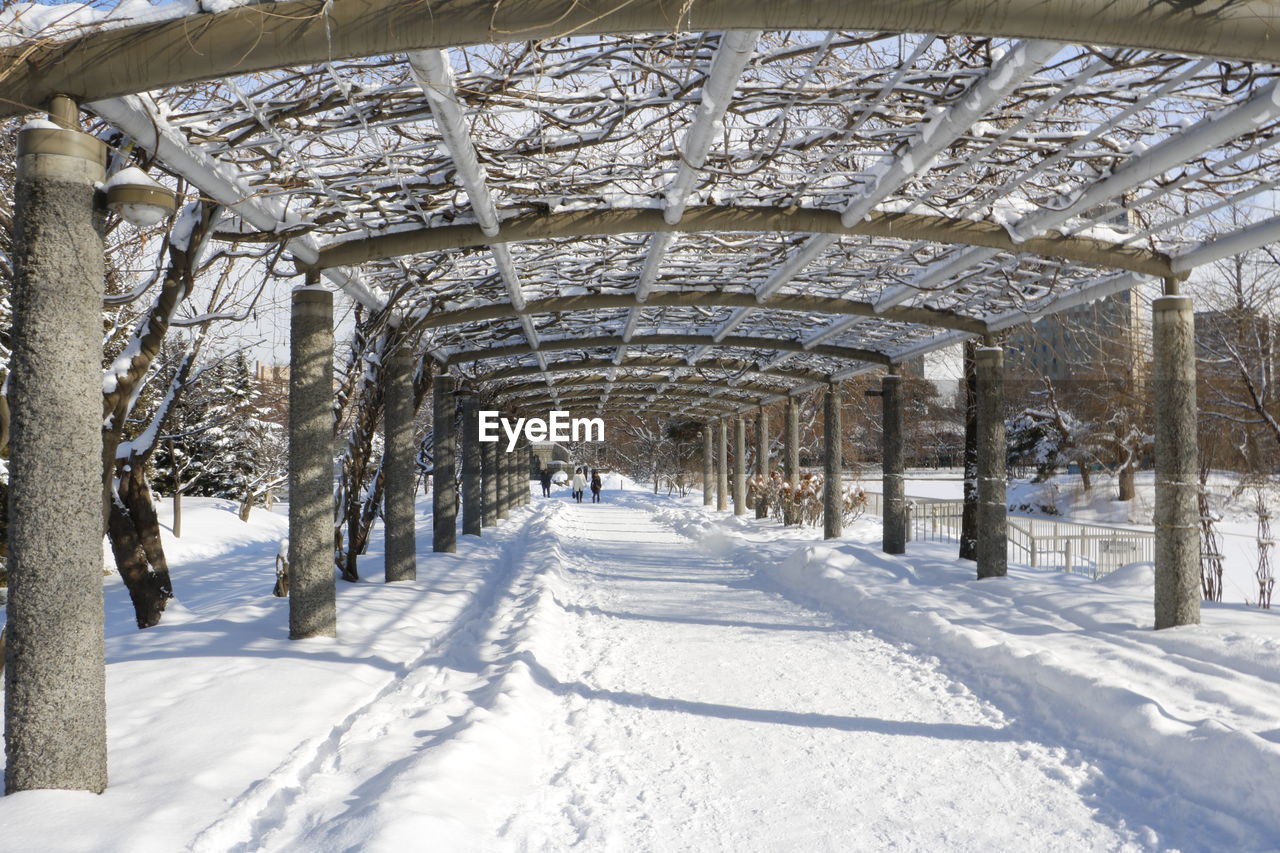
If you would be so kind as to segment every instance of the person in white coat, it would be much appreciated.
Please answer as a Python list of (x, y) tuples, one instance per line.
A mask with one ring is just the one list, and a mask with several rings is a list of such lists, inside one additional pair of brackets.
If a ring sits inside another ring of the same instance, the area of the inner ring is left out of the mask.
[(573, 496), (577, 502), (581, 503), (583, 499), (587, 481), (581, 468), (576, 468), (572, 481), (572, 490)]

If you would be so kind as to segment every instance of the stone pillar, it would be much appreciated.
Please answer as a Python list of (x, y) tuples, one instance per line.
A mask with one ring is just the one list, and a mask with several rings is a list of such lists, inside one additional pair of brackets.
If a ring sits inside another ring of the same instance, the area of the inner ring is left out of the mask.
[(518, 494), (516, 487), (516, 479), (518, 468), (518, 450), (514, 448), (509, 451), (506, 450), (506, 444), (504, 438), (503, 451), (505, 457), (508, 513), (512, 513), (519, 507)]
[(975, 357), (976, 377), (978, 475), (977, 578), (1006, 576), (1007, 572), (1006, 436), (1003, 415), (1003, 351), (1000, 347), (986, 346), (978, 349)]
[(69, 128), (77, 112), (71, 102), (63, 129), (22, 130), (19, 135), (16, 193), (12, 348), (9, 396), (11, 410), (7, 635), (5, 678), (5, 793), (48, 788), (101, 792), (107, 784), (103, 597), (102, 354), (103, 244), (94, 207), (95, 183), (104, 180), (105, 149), (100, 141)]
[(733, 499), (734, 515), (740, 515), (746, 514), (746, 423), (742, 417), (734, 417), (734, 466)]
[(389, 582), (416, 579), (416, 533), (415, 490), (417, 469), (414, 433), (414, 379), (415, 362), (410, 352), (400, 352), (389, 358), (384, 374), (384, 488), (385, 580)]
[(332, 292), (314, 286), (294, 290), (292, 303), (289, 414), (290, 421), (289, 514), (290, 638), (295, 639), (336, 635), (335, 567), (334, 558), (334, 453)]
[(907, 513), (904, 484), (903, 407), (901, 377), (892, 371), (883, 378), (881, 391), (882, 407), (882, 499), (883, 512), (882, 549), (886, 554), (905, 554), (907, 538)]
[(480, 444), (482, 455), (483, 527), (493, 527), (498, 522), (499, 478), (498, 462), (499, 456), (497, 442), (485, 442)]
[(728, 507), (728, 472), (727, 449), (728, 440), (727, 433), (728, 428), (726, 420), (722, 419), (718, 422), (717, 440), (716, 504), (718, 510), (725, 511)]
[(516, 449), (515, 493), (518, 506), (524, 506), (530, 501), (529, 478), (529, 445), (522, 440)]
[[(784, 480), (792, 489), (798, 485), (800, 477), (799, 453), (800, 449), (799, 408), (794, 399), (788, 395), (784, 418)], [(797, 523), (794, 510), (789, 503), (784, 505), (784, 524), (791, 525)]]
[(833, 384), (828, 386), (824, 398), (824, 540), (841, 537), (843, 530), (843, 482), (841, 406), (841, 391)]
[(1154, 453), (1155, 468), (1154, 547), (1155, 582), (1154, 597), (1155, 629), (1200, 623), (1200, 535), (1199, 531), (1196, 372), (1193, 306), (1189, 297), (1169, 294), (1153, 300), (1153, 384), (1155, 424)]
[(454, 430), (455, 403), (453, 378), (447, 375), (436, 375), (433, 380), (433, 552), (452, 553), (456, 551), (457, 500), (455, 469), (457, 452)]
[(480, 536), (483, 524), (483, 488), (482, 483), (483, 449), (478, 439), (478, 402), (468, 394), (463, 404), (462, 479), (463, 492), (462, 499), (463, 521), (463, 534)]
[(517, 486), (519, 465), (519, 455), (518, 446), (509, 451), (505, 451), (506, 444), (504, 440), (504, 454), (506, 455), (508, 496), (507, 501), (509, 512), (513, 512), (520, 506)]
[(535, 457), (534, 451), (531, 443), (526, 445), (525, 452), (522, 487), (523, 487), (524, 501), (525, 505), (532, 504), (534, 495), (532, 491), (533, 473), (533, 469)]
[(495, 456), (497, 471), (497, 514), (499, 519), (504, 520), (509, 518), (511, 510), (511, 478), (510, 474), (511, 464), (510, 455), (506, 449), (505, 439), (500, 433), (499, 440), (495, 444)]
[(527, 505), (533, 502), (533, 494), (531, 490), (534, 455), (533, 448), (531, 443), (527, 443), (525, 447), (523, 474), (522, 478), (523, 502)]
[(756, 519), (766, 519), (768, 514), (768, 507), (764, 490), (768, 488), (770, 475), (770, 445), (768, 416), (763, 407), (758, 411), (756, 440), (757, 450), (757, 457), (756, 474), (763, 485), (755, 505)]
[(710, 422), (703, 425), (703, 506), (711, 506), (714, 501), (714, 481), (715, 475), (714, 458), (713, 431)]

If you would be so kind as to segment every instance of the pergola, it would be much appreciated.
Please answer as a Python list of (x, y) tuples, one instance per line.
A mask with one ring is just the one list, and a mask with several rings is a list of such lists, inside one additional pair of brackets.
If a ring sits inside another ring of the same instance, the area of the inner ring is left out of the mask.
[[(1198, 267), (1272, 242), (1280, 223), (1268, 210), (1280, 138), (1280, 10), (1267, 1), (1204, 5), (1140, 0), (869, 0), (695, 0), (686, 4), (465, 0), (307, 0), (220, 5), (190, 16), (160, 5), (147, 21), (66, 18), (62, 31), (15, 32), (0, 46), (1, 116), (46, 111), (60, 127), (28, 126), (20, 143), (18, 279), (15, 298), (11, 662), (7, 670), (8, 788), (105, 786), (100, 700), (76, 698), (102, 679), (99, 507), (100, 373), (101, 240), (93, 233), (94, 186), (104, 178), (105, 146), (82, 131), (87, 121), (116, 143), (127, 140), (227, 210), (217, 239), (280, 243), (295, 265), (291, 415), (291, 636), (334, 635), (331, 381), (335, 290), (387, 317), (400, 348), (386, 370), (388, 580), (413, 577), (411, 375), (424, 359), (433, 361), (437, 460), (459, 451), (451, 429), (459, 389), (485, 395), (510, 412), (553, 407), (596, 415), (612, 404), (705, 420), (704, 472), (725, 509), (728, 426), (738, 447), (734, 506), (744, 511), (745, 414), (758, 412), (756, 441), (768, 446), (763, 404), (786, 400), (787, 476), (797, 470), (795, 394), (826, 388), (827, 536), (839, 535), (839, 380), (884, 371), (886, 551), (904, 549), (899, 363), (977, 337), (980, 465), (979, 577), (1005, 573), (1001, 330), (1157, 280), (1164, 292), (1154, 305), (1157, 489), (1157, 628), (1199, 620), (1193, 312), (1179, 285)], [(463, 401), (463, 530), (477, 534), (528, 495), (516, 457), (475, 441), (476, 396)], [(435, 477), (435, 548), (452, 551), (457, 507), (451, 473)], [(22, 584), (23, 571), (66, 580), (56, 594)], [(1214, 228), (1215, 212), (1244, 211), (1245, 226)]]

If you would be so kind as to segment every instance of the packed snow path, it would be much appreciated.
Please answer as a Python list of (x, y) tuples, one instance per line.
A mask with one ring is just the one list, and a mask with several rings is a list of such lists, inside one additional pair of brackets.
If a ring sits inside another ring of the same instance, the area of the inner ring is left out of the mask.
[(1119, 820), (1098, 817), (1100, 774), (1064, 750), (1021, 739), (997, 710), (937, 670), (937, 664), (752, 585), (751, 573), (655, 520), (652, 508), (551, 501), (537, 505), (505, 545), (485, 612), (466, 622), (370, 702), (343, 720), (317, 748), (308, 748), (251, 789), (197, 840), (196, 849), (439, 850), (795, 851), (908, 849), (1033, 850), (1122, 849), (1136, 840)]
[(566, 588), (560, 606), (574, 616), (563, 625), (561, 661), (540, 673), (537, 680), (565, 698), (566, 709), (554, 771), (534, 802), (503, 829), (514, 845), (616, 850), (1022, 849), (1115, 849), (1127, 837), (1095, 822), (1080, 788), (1088, 783), (1089, 769), (1064, 760), (1062, 751), (1018, 740), (997, 711), (925, 662), (863, 631), (854, 630), (751, 585), (750, 571), (696, 551), (690, 540), (655, 522), (643, 509), (571, 504), (555, 518), (564, 538)]
[(289, 641), (287, 602), (269, 595), (284, 516), (258, 511), (244, 524), (233, 501), (192, 498), (187, 536), (164, 540), (180, 589), (160, 625), (139, 633), (118, 577), (106, 578), (110, 785), (104, 794), (35, 790), (0, 798), (0, 850), (81, 853), (204, 851), (538, 851), (1087, 850), (1273, 851), (1280, 831), (1280, 695), (1280, 614), (1209, 603), (1201, 627), (1151, 631), (1152, 566), (1138, 563), (1102, 580), (1015, 567), (1008, 578), (976, 582), (951, 545), (916, 542), (904, 558), (881, 554), (877, 519), (857, 519), (839, 542), (821, 543), (812, 531), (705, 510), (699, 497), (653, 496), (630, 485), (607, 489), (604, 506), (538, 499), (480, 538), (461, 536), (456, 554), (430, 553), (430, 502), (420, 500), (418, 580), (383, 584), (380, 527), (362, 561), (363, 582), (339, 585), (339, 638)]

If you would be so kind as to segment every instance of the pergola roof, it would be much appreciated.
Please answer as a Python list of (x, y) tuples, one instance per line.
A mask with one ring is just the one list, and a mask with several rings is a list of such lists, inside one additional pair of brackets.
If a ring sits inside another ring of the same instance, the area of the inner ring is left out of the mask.
[[(0, 107), (11, 114), (55, 92), (69, 93), (239, 217), (226, 239), (287, 240), (300, 272), (318, 271), (373, 309), (392, 305), (437, 360), (516, 403), (633, 393), (628, 378), (649, 389), (634, 407), (679, 412), (732, 411), (1114, 293), (1152, 277), (1179, 279), (1201, 264), (1272, 241), (1280, 229), (1266, 208), (1277, 179), (1278, 43), (1269, 37), (1271, 4), (1243, 2), (1202, 14), (1172, 3), (693, 2), (676, 21), (667, 7), (645, 2), (598, 10), (584, 4), (336, 0), (332, 3), (266, 3), (216, 14), (90, 31), (66, 41), (17, 38), (0, 55), (17, 103)], [(1248, 223), (1223, 233), (1212, 220), (1227, 207)], [(540, 377), (545, 396), (508, 379)]]

